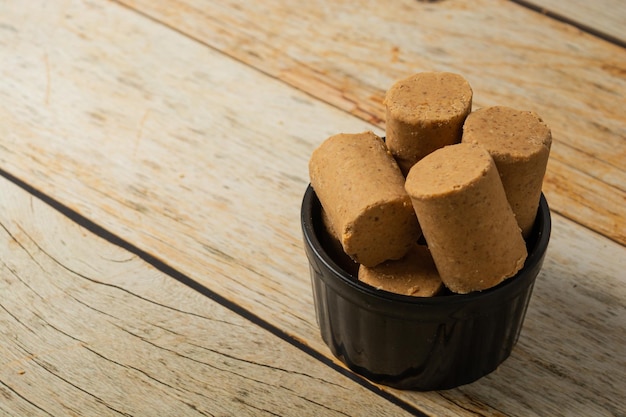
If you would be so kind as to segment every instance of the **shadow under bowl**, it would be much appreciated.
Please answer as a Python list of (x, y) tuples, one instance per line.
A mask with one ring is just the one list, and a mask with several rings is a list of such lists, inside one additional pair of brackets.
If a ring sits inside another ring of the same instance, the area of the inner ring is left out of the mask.
[(322, 337), (334, 355), (355, 372), (374, 382), (397, 388), (423, 391), (448, 389), (472, 382), (496, 369), (510, 354), (519, 337), (535, 280), (541, 268), (550, 237), (551, 219), (546, 199), (542, 193), (534, 228), (527, 241), (528, 257), (522, 270), (496, 287), (483, 291), (463, 295), (450, 293), (433, 297), (414, 297), (382, 291), (358, 281), (354, 272), (348, 272), (341, 254), (333, 252), (321, 220), (321, 205), (313, 189), (309, 185), (302, 201), (301, 218), (306, 254), (309, 261), (316, 314)]

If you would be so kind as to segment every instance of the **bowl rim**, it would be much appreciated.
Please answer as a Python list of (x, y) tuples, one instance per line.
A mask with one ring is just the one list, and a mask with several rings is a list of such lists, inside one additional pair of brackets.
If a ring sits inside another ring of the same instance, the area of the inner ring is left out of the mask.
[(537, 235), (534, 244), (529, 249), (528, 256), (522, 269), (515, 275), (506, 279), (501, 283), (491, 288), (466, 294), (451, 294), (439, 297), (421, 297), (399, 294), (379, 289), (361, 282), (357, 278), (340, 267), (324, 249), (316, 233), (313, 216), (315, 210), (321, 209), (321, 204), (310, 183), (304, 194), (301, 209), (301, 224), (306, 245), (311, 249), (316, 257), (339, 279), (340, 283), (346, 285), (355, 291), (378, 301), (391, 302), (408, 306), (435, 306), (455, 304), (461, 304), (486, 301), (490, 298), (500, 296), (505, 288), (509, 294), (516, 292), (517, 287), (525, 285), (527, 281), (535, 278), (523, 272), (536, 268), (542, 261), (549, 242), (551, 230), (551, 218), (550, 211), (545, 195), (541, 193), (536, 221), (532, 233)]

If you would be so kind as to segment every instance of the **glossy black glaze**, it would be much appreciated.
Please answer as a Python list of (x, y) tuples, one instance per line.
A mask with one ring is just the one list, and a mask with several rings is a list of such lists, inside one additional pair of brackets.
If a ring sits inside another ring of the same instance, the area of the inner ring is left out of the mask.
[(551, 221), (548, 205), (542, 194), (535, 227), (528, 243), (529, 254), (524, 267), (516, 276), (489, 290), (464, 295), (448, 294), (430, 298), (419, 298), (381, 291), (362, 283), (339, 265), (345, 265), (345, 260), (329, 252), (320, 216), (321, 205), (310, 185), (305, 193), (302, 204), (301, 217), (306, 253), (309, 260), (316, 314), (322, 337), (334, 355), (344, 362), (349, 368), (375, 382), (402, 389), (429, 390), (446, 389), (469, 383), (495, 370), (510, 354), (518, 339), (535, 279), (541, 268), (550, 237)]

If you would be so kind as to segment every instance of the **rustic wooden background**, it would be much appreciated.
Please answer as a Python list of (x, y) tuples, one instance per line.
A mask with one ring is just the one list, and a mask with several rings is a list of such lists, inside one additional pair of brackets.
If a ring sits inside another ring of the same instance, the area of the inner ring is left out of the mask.
[[(626, 54), (622, 45), (625, 5), (620, 1), (584, 2), (536, 2), (541, 14), (517, 2), (495, 0), (423, 2), (414, 0), (306, 2), (301, 4), (283, 0), (256, 2), (177, 0), (83, 0), (57, 1), (33, 0), (26, 5), (13, 1), (0, 2), (0, 140), (2, 263), (0, 281), (0, 412), (12, 415), (221, 414), (254, 415), (420, 415), (626, 415), (626, 307), (626, 143)], [(348, 373), (331, 355), (319, 336), (299, 226), (300, 200), (308, 182), (306, 165), (311, 151), (326, 137), (337, 132), (384, 131), (383, 93), (397, 79), (420, 70), (446, 70), (464, 74), (474, 89), (475, 107), (499, 104), (537, 111), (552, 128), (554, 141), (544, 189), (553, 213), (553, 234), (546, 262), (535, 288), (520, 342), (509, 359), (497, 371), (475, 383), (449, 391), (422, 393), (381, 388)], [(570, 23), (602, 31), (591, 35)]]

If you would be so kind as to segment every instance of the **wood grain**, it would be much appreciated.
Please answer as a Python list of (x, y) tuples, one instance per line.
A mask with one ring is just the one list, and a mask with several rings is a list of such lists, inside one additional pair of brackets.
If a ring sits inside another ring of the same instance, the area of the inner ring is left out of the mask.
[(623, 353), (626, 345), (626, 307), (623, 301), (626, 297), (626, 249), (559, 216), (554, 216), (552, 237), (543, 269), (537, 280), (520, 340), (509, 360), (493, 374), (475, 384), (455, 391), (442, 393), (445, 398), (464, 403), (466, 398), (480, 398), (494, 408), (508, 415), (508, 410), (518, 410), (519, 416), (570, 416), (574, 415), (621, 416), (626, 413), (626, 401), (620, 393), (626, 391), (626, 358)]
[(626, 19), (626, 5), (623, 1), (617, 0), (604, 0), (597, 2), (590, 2), (582, 0), (572, 0), (565, 2), (557, 0), (513, 0), (516, 2), (533, 7), (543, 13), (553, 15), (599, 35), (607, 39), (622, 45), (626, 45), (626, 32), (624, 29), (624, 22)]
[(163, 274), (133, 254), (94, 235), (19, 188), (0, 177), (0, 294), (0, 414), (22, 416), (55, 415), (215, 416), (219, 415), (256, 416), (286, 416), (411, 415), (405, 411), (321, 362), (213, 301)]
[[(42, 0), (27, 7), (2, 7), (0, 17), (1, 98), (6, 105), (0, 106), (0, 167), (168, 264), (322, 354), (330, 355), (320, 338), (314, 316), (307, 265), (302, 248), (298, 208), (308, 180), (306, 166), (311, 151), (329, 134), (379, 128), (346, 113), (220, 52), (113, 3), (96, 1), (51, 2)], [(537, 285), (519, 345), (497, 372), (469, 386), (445, 392), (418, 393), (384, 390), (432, 415), (541, 415), (545, 409), (573, 413), (574, 407), (598, 411), (598, 415), (624, 415), (624, 375), (622, 348), (624, 344), (625, 248), (555, 214), (554, 231), (546, 265)], [(559, 395), (544, 395), (548, 386)], [(608, 196), (607, 209), (617, 209)]]
[[(274, 0), (242, 5), (236, 0), (213, 2), (193, 0), (118, 0), (124, 4), (291, 85), (384, 128), (383, 95), (393, 82), (415, 72), (427, 70), (447, 70), (465, 75), (474, 89), (475, 107), (501, 105), (537, 111), (552, 128), (555, 142), (551, 156), (560, 162), (548, 168), (545, 192), (550, 197), (557, 194), (552, 205), (554, 210), (621, 243), (626, 245), (626, 173), (623, 162), (626, 158), (626, 118), (619, 105), (626, 95), (626, 53), (623, 49), (508, 1), (480, 0), (468, 5), (465, 1), (419, 2), (414, 0), (309, 2), (299, 4), (284, 0)], [(604, 3), (594, 2), (592, 8)]]

